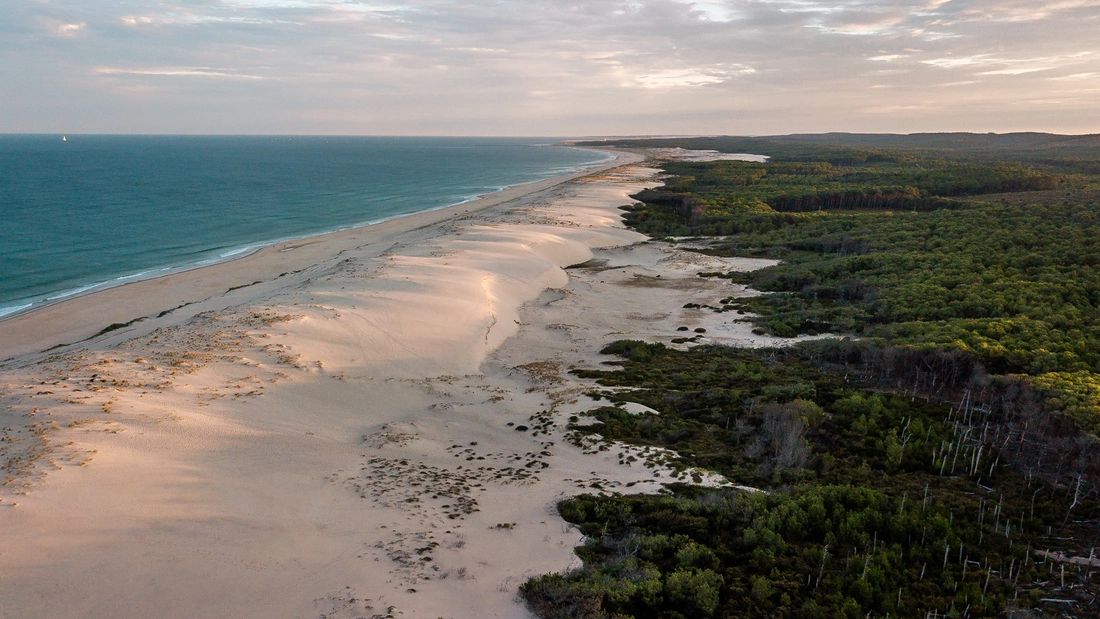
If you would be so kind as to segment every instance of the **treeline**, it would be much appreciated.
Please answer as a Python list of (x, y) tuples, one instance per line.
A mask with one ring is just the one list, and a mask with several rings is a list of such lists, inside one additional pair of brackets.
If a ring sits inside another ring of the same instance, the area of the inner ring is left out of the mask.
[(844, 191), (820, 191), (776, 196), (769, 199), (767, 203), (772, 209), (782, 212), (806, 212), (826, 210), (886, 210), (925, 211), (957, 207), (959, 202), (935, 198), (922, 198), (918, 189), (912, 187), (892, 188), (875, 187), (852, 189)]
[(1029, 477), (1043, 478), (1056, 487), (1080, 484), (1087, 494), (1100, 494), (1100, 444), (1095, 437), (1100, 434), (1095, 415), (1068, 407), (1064, 401), (1052, 397), (1051, 387), (1030, 377), (990, 375), (982, 363), (965, 351), (885, 345), (880, 342), (845, 339), (812, 340), (781, 351), (784, 356), (806, 362), (823, 371), (843, 375), (852, 382), (937, 402), (950, 402), (966, 420), (965, 426), (972, 434), (965, 440), (974, 448), (997, 453), (1004, 464)]
[[(866, 340), (857, 347), (860, 357), (905, 359), (892, 373), (950, 385), (951, 373), (930, 359), (964, 359), (981, 369), (982, 383), (947, 393), (909, 382), (910, 393), (959, 402), (966, 398), (998, 435), (1023, 437), (1011, 458), (1024, 469), (1064, 484), (1062, 465), (1073, 461), (1089, 487), (1097, 484), (1095, 436), (1100, 435), (1100, 270), (1100, 205), (1086, 201), (1023, 200), (1009, 204), (981, 202), (980, 198), (963, 208), (891, 213), (826, 211), (809, 214), (769, 215), (753, 209), (730, 209), (690, 218), (647, 205), (635, 207), (626, 219), (644, 221), (650, 232), (666, 231), (734, 234), (713, 248), (718, 255), (764, 255), (784, 259), (782, 264), (748, 274), (728, 273), (728, 278), (774, 294), (742, 301), (738, 308), (756, 313), (759, 330), (782, 336), (824, 333), (858, 334)], [(959, 179), (971, 177), (972, 186), (1040, 187), (1053, 177), (1032, 170), (992, 165), (988, 176), (974, 173), (980, 166), (948, 163), (941, 173), (918, 178), (925, 188), (947, 193), (964, 186)], [(667, 183), (667, 191), (695, 200), (722, 192), (720, 179), (731, 176), (724, 164), (695, 164)], [(836, 175), (842, 182), (865, 183), (874, 178), (912, 178), (911, 166), (870, 166)], [(783, 175), (787, 186), (819, 185), (827, 164), (820, 162)], [(1096, 178), (1078, 175), (1058, 178), (1068, 191), (1097, 185)], [(726, 194), (748, 193), (735, 183), (725, 183)], [(1022, 408), (1030, 411), (1022, 427), (1014, 412)], [(1057, 466), (1041, 459), (1046, 453), (1059, 453)], [(1017, 431), (1027, 424), (1041, 425), (1040, 431)], [(696, 189), (695, 178), (717, 179)], [(1018, 171), (1018, 182), (1006, 177)]]
[[(672, 466), (706, 468), (761, 488), (761, 492), (676, 486), (665, 496), (584, 496), (562, 502), (559, 512), (588, 537), (578, 552), (586, 565), (576, 572), (533, 579), (520, 590), (540, 617), (754, 618), (759, 617), (998, 617), (1007, 609), (1089, 607), (1096, 593), (1089, 569), (1057, 563), (1037, 550), (1086, 555), (1097, 534), (1093, 496), (1073, 483), (1057, 485), (1012, 467), (999, 439), (994, 441), (972, 401), (960, 407), (932, 404), (908, 393), (876, 391), (859, 386), (856, 377), (835, 371), (844, 365), (884, 381), (893, 362), (870, 358), (857, 347), (792, 351), (697, 347), (685, 352), (639, 342), (620, 342), (603, 351), (624, 357), (620, 370), (579, 372), (614, 390), (600, 394), (614, 404), (628, 400), (654, 407), (660, 414), (633, 415), (610, 405), (589, 413), (596, 424), (573, 424), (575, 432), (679, 453)], [(964, 359), (941, 359), (945, 373), (955, 372), (952, 389), (971, 384), (974, 370)]]
[[(719, 472), (763, 492), (676, 486), (665, 496), (587, 496), (563, 502), (560, 513), (587, 534), (580, 571), (531, 580), (521, 591), (540, 617), (1024, 617), (1093, 615), (1099, 593), (1092, 577), (1100, 562), (1093, 549), (1100, 538), (1100, 445), (1100, 206), (1088, 198), (1100, 184), (1096, 159), (1080, 158), (1098, 145), (1079, 139), (1063, 154), (1053, 149), (1062, 136), (1019, 135), (1010, 139), (931, 135), (920, 148), (903, 149), (890, 140), (842, 136), (808, 144), (801, 135), (782, 139), (701, 138), (652, 144), (772, 155), (771, 163), (667, 163), (665, 186), (639, 193), (623, 220), (651, 236), (714, 236), (708, 254), (780, 258), (782, 264), (751, 273), (704, 273), (773, 294), (737, 300), (723, 308), (748, 312), (758, 332), (784, 336), (824, 333), (859, 336), (808, 342), (778, 351), (699, 347), (683, 352), (638, 342), (619, 342), (603, 352), (623, 356), (621, 369), (578, 372), (609, 388), (599, 395), (610, 402), (571, 427), (577, 440), (617, 440), (641, 446), (652, 461), (621, 459), (634, 466), (670, 462), (687, 474), (695, 467)], [(616, 404), (639, 401), (660, 414), (631, 416)], [(1030, 191), (1043, 199), (1007, 200), (1006, 195)], [(943, 140), (958, 142), (937, 152), (927, 146)]]
[(957, 133), (933, 133), (904, 135), (835, 133), (828, 134), (753, 137), (727, 136), (684, 138), (627, 139), (581, 142), (580, 145), (629, 147), (633, 148), (676, 147), (701, 150), (714, 150), (725, 153), (750, 153), (770, 156), (772, 162), (795, 161), (827, 161), (837, 165), (851, 166), (879, 162), (896, 163), (924, 158), (938, 158), (960, 163), (1011, 162), (1065, 172), (1100, 173), (1100, 135), (1064, 135), (1037, 133), (991, 134)]
[(662, 167), (671, 175), (661, 187), (642, 191), (633, 197), (645, 204), (670, 208), (672, 212), (665, 214), (644, 207), (631, 210), (627, 223), (643, 232), (661, 235), (724, 235), (773, 230), (804, 222), (779, 214), (824, 211), (880, 210), (903, 211), (930, 211), (966, 207), (959, 197), (991, 193), (1049, 190), (1066, 184), (1066, 176), (1013, 165), (982, 165), (956, 164), (930, 158), (914, 162), (842, 167), (825, 162), (763, 164), (729, 161), (703, 163), (669, 162)]
[[(767, 204), (778, 196), (825, 195), (819, 188), (829, 181), (858, 194), (874, 178), (920, 182), (923, 191), (955, 192), (964, 186), (959, 179), (970, 178), (972, 187), (1040, 187), (1056, 181), (1068, 191), (1099, 182), (1088, 176), (1054, 176), (1021, 168), (991, 166), (983, 177), (974, 166), (946, 164), (943, 174), (917, 177), (911, 169), (893, 170), (877, 165), (841, 172), (825, 162), (780, 165), (753, 185), (745, 184), (729, 162), (668, 164), (672, 176), (664, 187), (637, 195), (644, 202), (631, 207), (624, 220), (644, 232), (661, 235), (720, 235), (728, 237), (714, 244), (711, 253), (782, 258), (780, 265), (748, 274), (728, 273), (731, 280), (774, 294), (742, 301), (740, 309), (755, 313), (759, 328), (779, 336), (822, 333), (849, 333), (899, 346), (964, 351), (980, 361), (994, 375), (1025, 374), (1079, 417), (1100, 416), (1100, 250), (1100, 205), (1085, 201), (1072, 203), (1028, 202), (1013, 203), (952, 200), (955, 207), (926, 211), (826, 210), (781, 214)], [(764, 196), (759, 188), (769, 177), (776, 191)], [(813, 204), (811, 200), (797, 198), (795, 205)]]

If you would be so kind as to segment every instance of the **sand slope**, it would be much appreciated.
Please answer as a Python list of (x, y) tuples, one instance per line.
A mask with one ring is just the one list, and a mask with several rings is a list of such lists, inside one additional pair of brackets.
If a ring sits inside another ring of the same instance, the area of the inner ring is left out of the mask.
[[(569, 568), (579, 537), (553, 511), (556, 500), (579, 491), (654, 490), (671, 475), (660, 463), (668, 455), (590, 441), (574, 445), (564, 434), (565, 419), (593, 405), (583, 393), (592, 386), (567, 374), (570, 367), (597, 365), (603, 345), (626, 337), (669, 342), (682, 326), (707, 328), (702, 341), (765, 345), (736, 315), (682, 307), (750, 293), (728, 281), (697, 277), (698, 271), (758, 267), (767, 261), (721, 260), (679, 251), (622, 228), (618, 207), (653, 179), (654, 170), (636, 163), (470, 211), (442, 213), (383, 229), (353, 231), (270, 248), (248, 259), (103, 293), (0, 324), (5, 361), (0, 368), (0, 457), (4, 478), (0, 503), (0, 617), (526, 617), (515, 590), (530, 575)], [(96, 333), (99, 324), (145, 319), (76, 345), (34, 352)]]

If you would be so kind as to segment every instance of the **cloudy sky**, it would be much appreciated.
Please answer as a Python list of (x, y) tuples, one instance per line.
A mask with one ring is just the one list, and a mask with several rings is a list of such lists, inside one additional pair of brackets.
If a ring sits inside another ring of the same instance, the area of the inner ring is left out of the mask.
[(457, 135), (532, 135), (761, 134), (833, 131), (1011, 131), (1100, 132), (1100, 0), (705, 0), (176, 0), (5, 0), (0, 17), (0, 132), (239, 133)]

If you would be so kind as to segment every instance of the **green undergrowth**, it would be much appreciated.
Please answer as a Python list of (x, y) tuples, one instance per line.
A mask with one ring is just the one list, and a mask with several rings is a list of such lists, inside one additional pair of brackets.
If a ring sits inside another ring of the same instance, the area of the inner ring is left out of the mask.
[[(630, 226), (652, 235), (712, 237), (707, 253), (722, 256), (771, 257), (783, 262), (754, 272), (709, 273), (769, 294), (737, 301), (735, 309), (752, 314), (759, 332), (783, 337), (824, 333), (852, 334), (889, 344), (927, 350), (957, 350), (973, 356), (993, 375), (1027, 374), (1087, 427), (1100, 427), (1100, 191), (1100, 172), (1067, 155), (1059, 156), (1047, 147), (1017, 152), (1007, 148), (974, 152), (915, 150), (862, 150), (850, 144), (816, 145), (782, 143), (780, 161), (766, 164), (740, 162), (668, 163), (666, 185), (640, 193), (624, 219)], [(1031, 155), (1045, 153), (1041, 162)]]
[[(1035, 552), (1050, 549), (1088, 556), (1097, 534), (1092, 502), (1077, 501), (1081, 489), (1052, 484), (1002, 463), (999, 451), (970, 437), (975, 427), (969, 410), (929, 403), (919, 398), (867, 389), (835, 372), (824, 371), (784, 351), (702, 346), (684, 351), (626, 340), (602, 351), (623, 357), (619, 369), (577, 371), (603, 387), (595, 395), (609, 404), (590, 412), (588, 422), (572, 423), (573, 433), (640, 446), (676, 450), (680, 466), (707, 468), (760, 491), (673, 485), (662, 495), (583, 496), (563, 501), (559, 512), (588, 537), (577, 551), (585, 566), (577, 571), (534, 578), (520, 589), (531, 608), (542, 618), (832, 617), (994, 617), (1030, 609), (1087, 608), (1096, 593), (1088, 571), (1072, 564), (1065, 569)], [(616, 405), (632, 401), (660, 411), (656, 414), (629, 414)]]
[[(663, 186), (640, 192), (623, 217), (629, 226), (655, 237), (693, 237), (691, 246), (718, 256), (768, 257), (782, 262), (760, 271), (699, 273), (759, 289), (764, 295), (690, 307), (753, 322), (756, 332), (783, 336), (828, 333), (859, 336), (807, 343), (781, 350), (746, 350), (701, 345), (684, 352), (641, 342), (618, 342), (603, 352), (623, 358), (618, 369), (577, 371), (600, 386), (601, 405), (570, 425), (577, 443), (621, 441), (638, 447), (644, 458), (619, 457), (627, 465), (711, 471), (758, 490), (673, 485), (658, 496), (588, 495), (561, 502), (560, 513), (585, 533), (581, 570), (531, 579), (520, 591), (540, 618), (837, 617), (1095, 617), (1099, 591), (1092, 581), (1100, 523), (1095, 512), (1100, 489), (1100, 144), (1096, 136), (933, 134), (879, 136), (839, 135), (651, 140), (620, 145), (698, 148), (771, 155), (771, 162), (668, 162)], [(630, 414), (619, 404), (642, 403), (658, 414)]]

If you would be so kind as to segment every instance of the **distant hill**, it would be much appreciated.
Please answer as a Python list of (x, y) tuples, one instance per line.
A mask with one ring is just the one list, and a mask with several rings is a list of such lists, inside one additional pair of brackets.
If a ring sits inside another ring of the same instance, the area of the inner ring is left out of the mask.
[(844, 133), (798, 134), (767, 136), (719, 136), (599, 140), (576, 143), (579, 145), (634, 147), (676, 147), (734, 153), (766, 154), (776, 161), (827, 160), (842, 164), (888, 160), (893, 161), (909, 152), (963, 160), (992, 159), (1061, 167), (1086, 168), (1093, 173), (1100, 164), (1100, 134), (1070, 135), (1030, 132), (1000, 134), (955, 132), (950, 133), (878, 134)]
[(1100, 134), (1080, 135), (1066, 135), (1032, 132), (1008, 133), (1004, 134), (953, 132), (949, 133), (876, 134), (842, 133), (810, 134), (794, 134), (782, 136), (767, 136), (762, 138), (771, 141), (789, 143), (835, 145), (876, 148), (920, 148), (958, 150), (1009, 150), (1077, 147), (1100, 148)]

